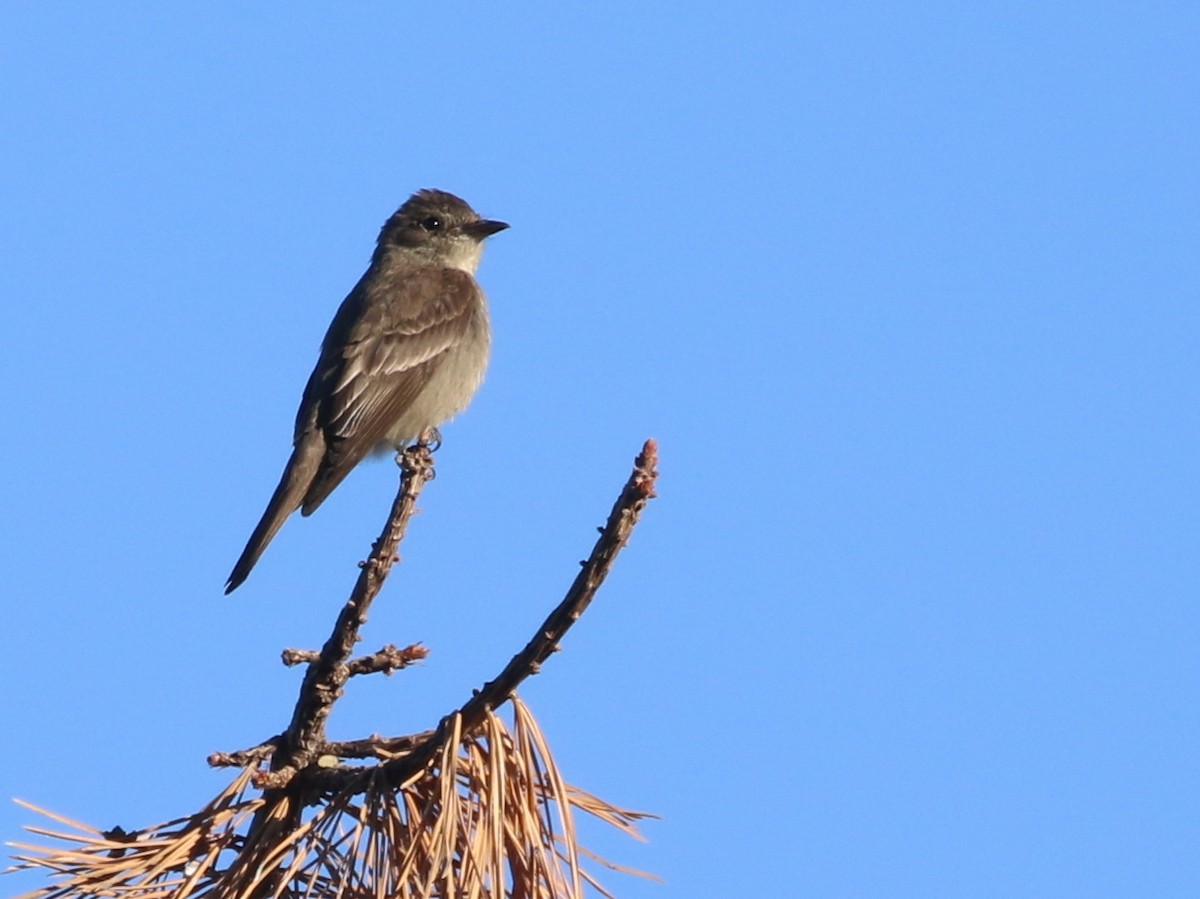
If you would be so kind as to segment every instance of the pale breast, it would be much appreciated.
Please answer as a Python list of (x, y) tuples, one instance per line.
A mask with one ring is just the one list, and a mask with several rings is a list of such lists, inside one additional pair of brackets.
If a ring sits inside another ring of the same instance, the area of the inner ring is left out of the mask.
[(485, 300), (480, 290), (478, 307), (462, 340), (448, 350), (428, 383), (413, 403), (389, 431), (386, 443), (380, 445), (379, 450), (389, 450), (406, 444), (416, 439), (426, 428), (439, 426), (452, 418), (467, 407), (482, 382), (490, 353), (490, 327)]

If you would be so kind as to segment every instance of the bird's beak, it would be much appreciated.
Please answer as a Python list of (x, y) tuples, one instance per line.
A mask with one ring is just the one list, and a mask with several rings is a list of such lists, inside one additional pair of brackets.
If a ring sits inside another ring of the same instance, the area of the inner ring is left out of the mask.
[(501, 221), (491, 220), (480, 220), (464, 225), (464, 230), (470, 235), (478, 240), (482, 240), (509, 227), (507, 223)]

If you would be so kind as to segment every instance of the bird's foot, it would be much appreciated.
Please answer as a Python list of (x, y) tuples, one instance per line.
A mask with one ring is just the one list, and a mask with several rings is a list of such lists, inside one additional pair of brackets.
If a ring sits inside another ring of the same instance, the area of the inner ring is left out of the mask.
[(426, 446), (431, 453), (438, 451), (442, 444), (442, 437), (437, 427), (430, 427), (423, 430), (418, 440), (418, 443)]

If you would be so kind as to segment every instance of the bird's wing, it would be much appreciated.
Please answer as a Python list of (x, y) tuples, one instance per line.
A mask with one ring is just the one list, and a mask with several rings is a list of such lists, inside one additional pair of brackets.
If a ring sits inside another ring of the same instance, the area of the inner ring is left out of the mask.
[(361, 282), (344, 302), (327, 333), (319, 363), (308, 383), (297, 423), (297, 438), (308, 428), (319, 428), (325, 435), (327, 448), (324, 461), (305, 497), (302, 512), (310, 514), (359, 461), (379, 445), (425, 387), (448, 351), (463, 338), (477, 309), (479, 289), (470, 275), (459, 270), (423, 268), (387, 280), (387, 291), (374, 293)]

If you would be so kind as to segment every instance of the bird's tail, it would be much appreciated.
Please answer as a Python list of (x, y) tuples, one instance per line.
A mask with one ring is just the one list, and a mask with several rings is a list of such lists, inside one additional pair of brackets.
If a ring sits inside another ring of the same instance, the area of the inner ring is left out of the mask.
[(310, 433), (296, 446), (264, 513), (227, 580), (224, 593), (229, 594), (244, 582), (267, 546), (285, 521), (300, 505), (304, 496), (315, 476), (324, 454), (324, 442), (319, 432)]

